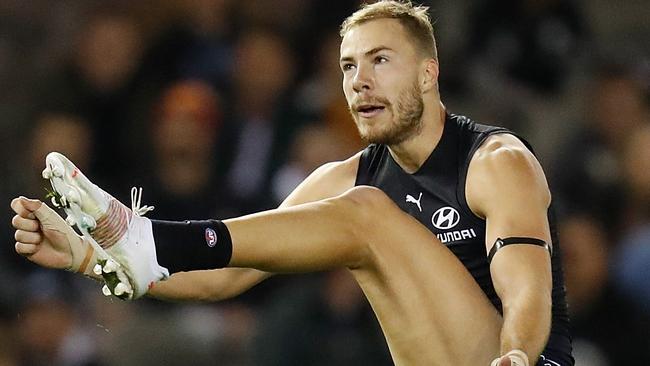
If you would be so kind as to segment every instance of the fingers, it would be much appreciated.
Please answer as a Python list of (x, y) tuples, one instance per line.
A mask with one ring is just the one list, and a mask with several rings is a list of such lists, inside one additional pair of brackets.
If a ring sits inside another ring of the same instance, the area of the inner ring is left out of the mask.
[(24, 218), (34, 219), (35, 217), (33, 212), (37, 210), (42, 206), (42, 202), (38, 200), (33, 199), (29, 199), (25, 197), (21, 196), (12, 200), (11, 204), (11, 208), (20, 216)]
[(40, 232), (33, 232), (21, 230), (16, 230), (15, 234), (15, 238), (16, 242), (28, 244), (38, 244), (43, 240), (42, 236)]
[(36, 232), (20, 230), (16, 230), (15, 235), (16, 244), (15, 245), (15, 249), (18, 254), (25, 256), (29, 256), (37, 252), (40, 244), (42, 240), (42, 236), (40, 232)]
[(17, 214), (12, 219), (12, 225), (16, 230), (14, 235), (16, 242), (15, 249), (18, 254), (25, 256), (29, 256), (37, 252), (39, 248), (38, 244), (42, 241), (42, 237), (38, 220), (36, 220), (33, 211), (39, 208), (43, 204), (37, 200), (31, 200), (24, 197), (20, 197), (12, 200), (11, 207)]
[(40, 230), (40, 226), (38, 220), (35, 220), (24, 218), (16, 214), (12, 219), (12, 225), (15, 229), (20, 230), (35, 232)]
[(39, 247), (35, 244), (30, 244), (26, 243), (16, 242), (15, 247), (15, 251), (19, 254), (25, 256), (29, 256), (37, 252)]
[[(47, 205), (40, 201), (35, 199), (29, 199), (22, 196), (12, 200), (11, 205), (12, 209), (18, 214), (16, 215), (25, 219), (38, 220), (37, 224), (45, 226), (53, 226), (57, 227), (66, 222), (52, 209)], [(18, 227), (14, 226), (18, 229), (23, 229), (29, 231), (29, 228)], [(26, 224), (31, 226), (32, 224)]]

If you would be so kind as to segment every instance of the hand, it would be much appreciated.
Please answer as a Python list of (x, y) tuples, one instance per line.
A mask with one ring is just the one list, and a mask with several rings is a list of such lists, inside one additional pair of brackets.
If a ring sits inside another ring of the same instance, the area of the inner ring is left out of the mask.
[(512, 350), (504, 355), (492, 361), (491, 366), (529, 366), (528, 356), (523, 351), (519, 350)]
[(10, 206), (16, 213), (12, 220), (12, 226), (16, 229), (15, 234), (16, 243), (15, 248), (16, 252), (33, 262), (44, 267), (86, 272), (86, 268), (80, 268), (86, 257), (93, 254), (89, 249), (90, 245), (86, 242), (54, 211), (41, 201), (21, 197), (13, 199)]

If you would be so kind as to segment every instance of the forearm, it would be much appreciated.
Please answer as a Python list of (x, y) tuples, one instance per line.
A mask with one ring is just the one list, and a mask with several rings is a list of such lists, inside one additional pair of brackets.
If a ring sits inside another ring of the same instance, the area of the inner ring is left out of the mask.
[(522, 291), (515, 297), (508, 302), (503, 304), (503, 313), (504, 319), (500, 342), (501, 354), (504, 354), (514, 349), (518, 349), (524, 351), (528, 356), (531, 365), (533, 365), (546, 345), (550, 331), (551, 319), (551, 300), (550, 293), (546, 291), (532, 291)]
[(244, 292), (270, 276), (270, 273), (246, 268), (226, 268), (222, 269), (182, 272), (178, 272), (172, 275), (169, 279), (155, 283), (148, 293), (149, 296), (162, 300), (173, 301), (219, 301), (234, 297)]

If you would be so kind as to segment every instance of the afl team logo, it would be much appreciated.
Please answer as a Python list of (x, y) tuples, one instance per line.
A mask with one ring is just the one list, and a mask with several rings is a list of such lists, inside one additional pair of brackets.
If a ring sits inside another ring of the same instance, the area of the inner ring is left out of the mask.
[(216, 233), (213, 229), (209, 228), (205, 228), (205, 238), (206, 242), (209, 247), (213, 247), (216, 245), (217, 241), (217, 237)]
[(450, 229), (457, 225), (460, 220), (460, 216), (458, 211), (451, 207), (447, 206), (439, 209), (434, 213), (431, 220), (434, 227), (443, 230)]

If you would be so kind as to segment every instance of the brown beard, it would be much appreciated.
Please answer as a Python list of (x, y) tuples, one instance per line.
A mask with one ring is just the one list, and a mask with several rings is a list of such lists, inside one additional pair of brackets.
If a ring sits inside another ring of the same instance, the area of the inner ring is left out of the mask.
[(420, 90), (416, 82), (411, 87), (407, 88), (400, 96), (394, 105), (385, 99), (377, 97), (373, 100), (382, 104), (388, 110), (392, 111), (393, 119), (392, 123), (385, 128), (373, 133), (364, 133), (359, 126), (360, 125), (358, 113), (355, 107), (349, 109), (358, 127), (361, 137), (370, 143), (390, 145), (397, 145), (420, 133), (422, 128), (422, 117), (424, 104)]

